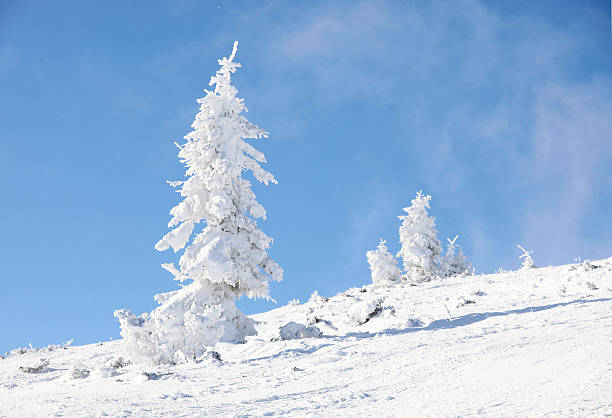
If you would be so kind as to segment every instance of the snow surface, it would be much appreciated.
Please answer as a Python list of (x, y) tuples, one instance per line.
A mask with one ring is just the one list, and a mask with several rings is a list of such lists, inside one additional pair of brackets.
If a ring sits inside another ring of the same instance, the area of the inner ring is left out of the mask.
[[(248, 337), (245, 344), (220, 343), (198, 362), (153, 368), (127, 364), (122, 358), (121, 341), (66, 348), (58, 346), (12, 354), (0, 362), (0, 416), (177, 416), (354, 415), (377, 416), (467, 416), (612, 415), (612, 259), (587, 263), (475, 276), (458, 277), (412, 285), (406, 282), (390, 287), (372, 285), (351, 289), (328, 299), (316, 294), (305, 304), (294, 303), (253, 317), (259, 335)], [(318, 338), (280, 340), (279, 328), (291, 321), (319, 328), (324, 334)]]

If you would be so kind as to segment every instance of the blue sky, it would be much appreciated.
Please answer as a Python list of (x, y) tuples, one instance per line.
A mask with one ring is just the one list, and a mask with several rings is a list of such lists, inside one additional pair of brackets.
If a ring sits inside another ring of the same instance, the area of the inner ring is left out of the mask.
[[(174, 254), (156, 252), (152, 246), (167, 232), (168, 212), (179, 198), (165, 181), (183, 176), (174, 143), (186, 134), (219, 58), (230, 54), (234, 39), (240, 42), (237, 59), (243, 66), (233, 80), (249, 109), (248, 118), (271, 133), (269, 140), (256, 144), (268, 157), (266, 168), (275, 174), (280, 184), (254, 189), (269, 218), (259, 226), (276, 241), (270, 253), (285, 270), (285, 281), (271, 286), (271, 295), (282, 305), (292, 298), (306, 299), (315, 288), (325, 296), (371, 281), (364, 251), (375, 248), (380, 237), (386, 239), (391, 250), (398, 251), (398, 217), (419, 189), (432, 195), (432, 213), (437, 219), (441, 239), (457, 235), (478, 273), (519, 267), (517, 243), (533, 250), (537, 265), (570, 263), (575, 258), (612, 257), (612, 53), (609, 1), (482, 2), (468, 1), (295, 2), (197, 1), (154, 2), (0, 1), (0, 179), (2, 188), (0, 260), (3, 266), (0, 311), (0, 352), (30, 343), (39, 346), (74, 338), (77, 345), (119, 337), (119, 327), (111, 313), (121, 307), (139, 313), (154, 308), (153, 294), (177, 288), (160, 263), (176, 260)], [(275, 304), (242, 300), (238, 304), (247, 314), (271, 309)]]

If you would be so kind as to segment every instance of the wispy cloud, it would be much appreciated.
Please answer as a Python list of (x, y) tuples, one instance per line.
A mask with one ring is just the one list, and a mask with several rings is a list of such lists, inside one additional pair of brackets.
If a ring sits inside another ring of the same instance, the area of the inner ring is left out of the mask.
[[(429, 3), (384, 1), (376, 2), (320, 2), (313, 6), (289, 7), (284, 3), (269, 2), (265, 7), (232, 10), (233, 23), (211, 36), (166, 50), (148, 64), (168, 71), (197, 63), (206, 48), (217, 48), (233, 39), (244, 39), (249, 48), (238, 54), (261, 73), (252, 92), (240, 89), (254, 109), (274, 119), (275, 130), (298, 138), (310, 129), (295, 109), (303, 109), (304, 103), (335, 107), (358, 101), (394, 112), (395, 133), (380, 140), (391, 150), (405, 152), (403, 167), (398, 165), (398, 176), (408, 176), (434, 196), (435, 203), (460, 213), (467, 233), (462, 234), (463, 243), (489, 258), (490, 248), (508, 247), (510, 260), (516, 239), (535, 247), (544, 258), (558, 261), (553, 254), (578, 251), (573, 242), (590, 242), (579, 225), (593, 207), (601, 204), (598, 197), (603, 186), (599, 168), (611, 164), (609, 140), (611, 106), (610, 79), (590, 80), (589, 76), (573, 77), (570, 73), (591, 41), (535, 16), (522, 14), (500, 15), (484, 1), (467, 0)], [(372, 201), (367, 230), (385, 221), (378, 216), (388, 209)], [(378, 178), (380, 187), (393, 187), (396, 192), (404, 179)], [(353, 244), (365, 242), (364, 229), (354, 228)], [(469, 238), (467, 230), (473, 229), (475, 237)], [(394, 200), (384, 199), (386, 205), (394, 205)], [(282, 8), (285, 20), (277, 20)], [(554, 237), (554, 245), (546, 237)]]
[[(495, 26), (498, 18), (488, 13), (476, 2), (470, 1), (449, 3), (444, 6), (415, 5), (385, 1), (377, 2), (336, 2), (306, 13), (297, 20), (279, 30), (283, 33), (275, 42), (270, 42), (269, 53), (275, 61), (288, 66), (296, 66), (313, 77), (315, 88), (327, 99), (355, 97), (353, 95), (391, 95), (399, 81), (406, 83), (417, 82), (429, 77), (431, 71), (442, 65), (454, 55), (476, 52), (480, 54), (495, 48), (488, 36), (487, 27)], [(470, 48), (465, 48), (451, 40), (459, 34), (470, 38)], [(470, 71), (471, 77), (487, 69), (477, 58), (466, 57), (475, 63), (479, 71)], [(453, 23), (460, 22), (459, 32)]]
[[(284, 67), (298, 67), (313, 80), (313, 93), (323, 100), (372, 99), (395, 103), (405, 111), (408, 140), (405, 147), (430, 174), (424, 182), (437, 195), (465, 196), (478, 170), (499, 178), (492, 188), (516, 204), (516, 209), (505, 208), (505, 225), (515, 231), (505, 239), (522, 239), (540, 248), (545, 258), (552, 260), (561, 250), (574, 251), (572, 242), (589, 241), (580, 230), (580, 223), (597, 197), (602, 182), (598, 177), (599, 168), (610, 163), (611, 101), (607, 81), (576, 84), (566, 73), (566, 68), (576, 60), (575, 51), (582, 39), (571, 38), (558, 28), (534, 18), (499, 16), (478, 1), (463, 1), (434, 6), (389, 2), (364, 2), (329, 6), (307, 14), (270, 45), (268, 52)], [(485, 247), (481, 234), (472, 241), (474, 247)]]
[[(603, 254), (596, 247), (597, 243), (585, 235), (582, 228), (585, 218), (599, 203), (600, 193), (609, 187), (609, 170), (612, 165), (612, 84), (604, 81), (593, 81), (585, 84), (575, 85), (549, 84), (542, 89), (533, 106), (534, 127), (531, 139), (533, 148), (524, 162), (525, 180), (529, 179), (534, 197), (528, 206), (524, 236), (537, 247), (546, 259), (552, 260), (559, 254), (567, 255)], [(598, 222), (607, 222), (604, 218)]]

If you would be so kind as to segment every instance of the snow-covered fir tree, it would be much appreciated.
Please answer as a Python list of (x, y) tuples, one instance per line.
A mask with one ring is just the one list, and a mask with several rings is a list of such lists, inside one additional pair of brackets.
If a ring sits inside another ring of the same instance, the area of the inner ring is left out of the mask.
[(179, 158), (186, 167), (186, 180), (169, 182), (184, 199), (171, 210), (170, 231), (154, 247), (161, 252), (171, 247), (176, 252), (184, 249), (178, 267), (171, 263), (162, 265), (180, 282), (191, 281), (178, 290), (154, 296), (159, 305), (151, 314), (144, 314), (138, 317), (125, 309), (116, 312), (128, 350), (135, 356), (143, 355), (157, 363), (175, 362), (198, 357), (206, 351), (206, 347), (219, 341), (240, 342), (245, 336), (255, 334), (254, 323), (236, 308), (235, 300), (244, 295), (253, 298), (269, 298), (269, 281), (282, 281), (283, 270), (266, 252), (273, 240), (257, 228), (256, 219), (265, 219), (266, 211), (256, 200), (249, 181), (242, 178), (242, 173), (250, 171), (257, 180), (265, 184), (276, 183), (274, 176), (259, 165), (265, 161), (264, 155), (242, 139), (267, 137), (267, 132), (248, 121), (242, 113), (247, 111), (243, 99), (236, 97), (237, 91), (231, 83), (231, 76), (241, 64), (234, 62), (237, 49), (237, 41), (229, 58), (218, 60), (220, 68), (210, 80), (213, 91), (205, 90), (205, 96), (198, 100), (200, 109), (192, 125), (193, 130), (185, 136), (186, 143), (179, 145)]
[(533, 251), (528, 251), (518, 244), (517, 243), (517, 247), (524, 253), (518, 257), (520, 258), (518, 259), (522, 259), (522, 264), (521, 269), (524, 270), (535, 268), (535, 264), (532, 257), (531, 258), (531, 254), (533, 254)]
[(420, 190), (409, 207), (403, 208), (407, 215), (397, 216), (403, 222), (399, 229), (401, 248), (397, 255), (402, 258), (404, 269), (407, 276), (422, 280), (426, 280), (431, 278), (439, 273), (439, 259), (442, 249), (440, 242), (437, 236), (438, 232), (435, 228), (435, 218), (428, 215), (428, 210), (430, 206), (431, 195), (424, 196)]
[(390, 254), (386, 246), (386, 241), (381, 240), (376, 250), (367, 251), (366, 255), (370, 267), (372, 280), (375, 283), (384, 285), (399, 281), (400, 280), (401, 272), (397, 264), (397, 259)]
[(444, 276), (449, 277), (461, 274), (470, 274), (471, 270), (471, 265), (467, 260), (463, 253), (462, 248), (459, 244), (457, 244), (458, 235), (456, 235), (453, 240), (447, 239), (448, 242), (445, 256), (441, 259), (441, 269)]

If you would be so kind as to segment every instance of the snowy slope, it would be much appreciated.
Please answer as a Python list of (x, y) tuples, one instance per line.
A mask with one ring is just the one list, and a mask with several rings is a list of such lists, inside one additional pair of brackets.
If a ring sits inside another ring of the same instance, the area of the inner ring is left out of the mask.
[[(259, 335), (240, 345), (218, 344), (222, 362), (211, 357), (201, 362), (164, 367), (110, 366), (121, 354), (121, 341), (93, 345), (26, 352), (0, 360), (0, 416), (38, 416), (57, 415), (86, 416), (194, 416), (217, 415), (229, 416), (296, 415), (434, 416), (597, 415), (612, 414), (612, 259), (588, 263), (487, 275), (454, 278), (411, 286), (407, 283), (388, 288), (372, 286), (352, 289), (328, 299), (314, 296), (305, 304), (292, 304), (255, 316)], [(317, 326), (323, 331), (323, 337), (284, 341), (277, 340), (279, 327), (290, 321)], [(36, 365), (43, 357), (49, 363), (40, 373), (25, 373), (18, 368)], [(374, 312), (366, 323), (358, 325)]]

